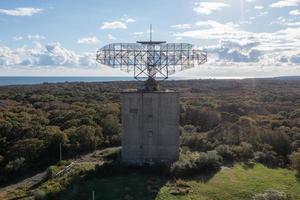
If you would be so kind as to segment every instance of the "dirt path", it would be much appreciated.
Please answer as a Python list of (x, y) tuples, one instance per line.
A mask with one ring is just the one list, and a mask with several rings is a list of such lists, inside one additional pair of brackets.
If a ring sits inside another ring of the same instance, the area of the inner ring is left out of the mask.
[(6, 195), (8, 191), (16, 190), (17, 189), (23, 187), (30, 187), (40, 182), (46, 175), (46, 171), (43, 171), (43, 172), (35, 174), (34, 176), (26, 178), (16, 183), (6, 186), (2, 188), (0, 188), (0, 199), (4, 198)]
[[(39, 173), (38, 173), (32, 176), (19, 181), (19, 182), (0, 188), (0, 199), (4, 199), (7, 193), (7, 192), (15, 190), (19, 188), (25, 188), (23, 187), (29, 188), (37, 184), (42, 181), (45, 176), (46, 176), (47, 170), (44, 171)], [(96, 164), (104, 162), (100, 159), (100, 156), (104, 154), (107, 151), (113, 150), (119, 148), (117, 147), (114, 148), (109, 148), (102, 150), (98, 150), (94, 152), (85, 155), (81, 155), (80, 157), (72, 159), (68, 159), (72, 162), (78, 163), (87, 162)]]

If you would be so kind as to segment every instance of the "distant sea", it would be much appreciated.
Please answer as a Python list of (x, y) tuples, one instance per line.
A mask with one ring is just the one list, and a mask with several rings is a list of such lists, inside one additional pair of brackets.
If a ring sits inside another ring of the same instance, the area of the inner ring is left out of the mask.
[[(62, 77), (64, 76), (56, 77), (45, 77), (41, 76), (41, 77), (36, 76), (32, 77), (26, 76), (27, 77), (15, 76), (17, 77), (11, 76), (0, 76), (0, 86), (15, 85), (31, 85), (35, 84), (52, 83), (76, 82), (102, 82), (123, 81), (129, 81), (136, 80), (132, 77), (79, 77)], [(192, 77), (169, 77), (169, 80), (177, 80), (196, 79), (243, 79), (246, 77)], [(284, 76), (280, 77), (273, 77), (273, 79), (284, 80), (300, 80), (300, 76)]]
[[(27, 76), (23, 77), (19, 76), (0, 76), (0, 86), (17, 85), (31, 85), (36, 84), (51, 83), (55, 83), (76, 82), (102, 82), (123, 81), (131, 81), (135, 80), (134, 78), (129, 76), (125, 77), (120, 77), (122, 76), (116, 77), (83, 77), (85, 76), (79, 77), (73, 77), (69, 76), (65, 77), (61, 76), (53, 77), (35, 76), (31, 77)], [(192, 78), (184, 77), (169, 77), (169, 80), (179, 80), (190, 79)]]
[(15, 85), (30, 85), (34, 84), (51, 83), (55, 83), (74, 82), (102, 82), (121, 81), (130, 81), (135, 79), (131, 77), (1, 77), (0, 75), (0, 86)]

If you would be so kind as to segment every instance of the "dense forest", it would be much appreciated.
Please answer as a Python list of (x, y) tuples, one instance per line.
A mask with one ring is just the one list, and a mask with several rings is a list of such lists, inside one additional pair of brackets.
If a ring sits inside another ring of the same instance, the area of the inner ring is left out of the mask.
[[(250, 162), (258, 162), (270, 167), (294, 167), (300, 171), (300, 81), (292, 81), (265, 79), (247, 79), (245, 80), (202, 80), (168, 81), (160, 83), (161, 88), (173, 89), (180, 92), (181, 100), (180, 106), (181, 112), (180, 118), (181, 146), (181, 160), (173, 165), (171, 169), (172, 173), (179, 175), (209, 168), (213, 168), (230, 163), (243, 161)], [(0, 183), (3, 184), (19, 176), (48, 166), (59, 161), (59, 149), (61, 144), (63, 159), (75, 157), (93, 150), (121, 145), (121, 139), (120, 99), (122, 90), (142, 87), (141, 82), (130, 82), (92, 83), (68, 83), (31, 85), (23, 86), (6, 86), (0, 87)]]

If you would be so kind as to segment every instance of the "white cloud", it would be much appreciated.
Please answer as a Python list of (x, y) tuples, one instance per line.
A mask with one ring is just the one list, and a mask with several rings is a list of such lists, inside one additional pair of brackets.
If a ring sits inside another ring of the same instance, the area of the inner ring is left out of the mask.
[(16, 36), (12, 38), (16, 41), (19, 41), (23, 39), (23, 37), (21, 36)]
[(7, 66), (35, 66), (33, 67), (40, 66), (70, 66), (74, 67), (79, 66), (84, 66), (82, 62), (84, 61), (84, 64), (88, 63), (95, 63), (95, 58), (90, 58), (90, 62), (85, 61), (89, 58), (85, 55), (79, 55), (74, 52), (67, 49), (61, 46), (61, 44), (57, 42), (48, 44), (46, 46), (42, 46), (40, 43), (36, 42), (34, 47), (32, 48), (25, 47), (19, 48), (12, 50), (7, 47), (0, 47), (0, 65)]
[(31, 16), (35, 14), (40, 13), (44, 10), (43, 9), (37, 8), (28, 7), (24, 7), (24, 8), (7, 9), (0, 9), (0, 13), (3, 14), (13, 16)]
[(259, 6), (257, 5), (253, 7), (258, 10), (264, 9), (264, 7), (263, 6)]
[(119, 21), (114, 21), (112, 22), (104, 22), (101, 27), (102, 30), (109, 29), (127, 29), (127, 26), (125, 22)]
[(128, 18), (124, 21), (127, 23), (134, 23), (136, 21), (132, 18)]
[(46, 75), (53, 76), (61, 75), (68, 76), (128, 76), (129, 74), (122, 72), (118, 69), (114, 69), (109, 67), (98, 64), (95, 59), (95, 52), (89, 53), (85, 53), (80, 55), (72, 51), (65, 48), (58, 42), (48, 44), (44, 46), (37, 42), (36, 42), (34, 47), (31, 48), (25, 47), (15, 49), (11, 49), (7, 47), (0, 46), (0, 67), (1, 75), (10, 76), (14, 76), (18, 75), (22, 76), (26, 75), (31, 76), (33, 75), (42, 76)]
[(226, 7), (230, 6), (229, 5), (224, 3), (218, 2), (197, 2), (196, 1), (195, 6), (193, 10), (199, 14), (203, 14), (208, 15), (212, 14), (213, 11), (219, 11)]
[(108, 39), (112, 41), (112, 40), (116, 40), (116, 36), (115, 38), (112, 34), (109, 34), (107, 35)]
[(4, 66), (13, 65), (20, 62), (20, 60), (18, 56), (11, 50), (9, 49), (11, 48), (5, 47), (0, 47), (0, 67), (1, 65)]
[(275, 8), (291, 7), (298, 6), (300, 4), (300, 0), (282, 0), (275, 3), (272, 3), (270, 6), (270, 7)]
[(114, 21), (110, 22), (105, 22), (101, 25), (101, 29), (103, 30), (108, 29), (127, 29), (127, 24), (132, 23), (136, 22), (135, 21), (135, 19), (131, 18), (130, 19), (127, 15), (123, 15), (125, 16), (119, 20)]
[(179, 24), (175, 25), (172, 25), (171, 28), (178, 29), (191, 29), (192, 27), (192, 25), (190, 24)]
[(271, 22), (271, 24), (278, 24), (284, 26), (293, 26), (295, 27), (300, 26), (300, 22), (296, 19), (288, 19), (282, 16), (278, 17), (275, 21)]
[(28, 36), (27, 34), (27, 38), (30, 40), (40, 40), (45, 39), (45, 37), (41, 35), (37, 34), (33, 35), (29, 34)]
[(256, 63), (260, 61), (260, 57), (262, 56), (262, 52), (256, 49), (256, 47), (260, 44), (257, 42), (249, 41), (225, 40), (221, 40), (218, 46), (214, 47), (207, 48), (208, 53), (214, 54), (218, 57), (212, 62), (231, 62), (238, 63), (242, 62), (246, 63), (250, 62), (252, 63)]
[[(288, 64), (299, 64), (295, 62), (300, 54), (299, 48), (300, 44), (300, 27), (296, 27), (283, 29), (276, 32), (251, 32), (243, 30), (239, 25), (231, 23), (222, 23), (210, 20), (206, 21), (200, 21), (195, 24), (198, 28), (194, 30), (178, 32), (173, 34), (174, 37), (189, 38), (203, 40), (214, 40), (219, 41), (219, 46), (206, 48), (212, 53), (213, 52), (216, 56), (214, 59), (210, 58), (211, 64), (220, 62), (225, 63), (251, 62), (252, 63), (257, 62), (260, 66), (281, 65), (283, 62), (282, 56), (286, 56)], [(288, 25), (294, 22), (287, 22)]]
[(143, 37), (146, 33), (141, 31), (139, 32), (134, 32), (133, 34), (135, 38), (139, 38)]
[(299, 16), (300, 16), (300, 12), (297, 8), (297, 10), (293, 10), (289, 12), (290, 15)]
[(83, 37), (85, 38), (81, 38), (76, 42), (79, 44), (98, 44), (100, 42), (98, 38), (96, 37)]
[(246, 37), (251, 35), (247, 32), (238, 30), (237, 28), (239, 25), (231, 23), (231, 22), (223, 24), (212, 20), (207, 20), (209, 21), (200, 21), (195, 24), (199, 28), (195, 30), (186, 31), (175, 33), (174, 34), (175, 37), (184, 37), (196, 39), (234, 39), (242, 37), (240, 36), (244, 36)]

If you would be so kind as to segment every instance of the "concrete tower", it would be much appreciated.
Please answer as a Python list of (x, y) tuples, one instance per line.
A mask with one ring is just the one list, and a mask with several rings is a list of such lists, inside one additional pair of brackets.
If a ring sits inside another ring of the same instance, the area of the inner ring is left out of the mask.
[(166, 162), (170, 163), (178, 160), (179, 154), (179, 93), (172, 91), (151, 91), (147, 92), (141, 91), (124, 91), (122, 95), (122, 160), (127, 163), (132, 164), (140, 164), (147, 163), (151, 164), (156, 163)]
[(134, 73), (134, 78), (140, 80), (146, 77), (145, 88), (139, 91), (123, 91), (122, 96), (122, 160), (127, 163), (132, 164), (142, 164), (147, 163), (151, 164), (163, 162), (173, 162), (179, 159), (179, 96), (177, 92), (173, 91), (162, 91), (158, 89), (156, 79), (167, 79), (170, 74), (174, 74), (178, 70), (182, 70), (194, 67), (196, 65), (201, 65), (207, 61), (207, 54), (201, 50), (193, 48), (193, 44), (183, 43), (167, 43), (164, 41), (152, 41), (152, 27), (150, 27), (150, 41), (139, 41), (136, 43), (114, 43), (106, 45), (97, 51), (97, 61), (102, 64), (114, 67), (119, 67), (121, 70)]

